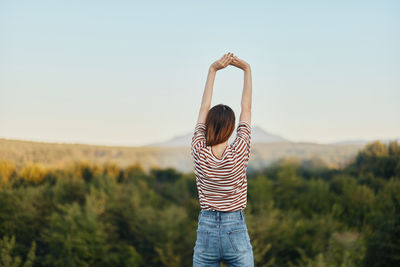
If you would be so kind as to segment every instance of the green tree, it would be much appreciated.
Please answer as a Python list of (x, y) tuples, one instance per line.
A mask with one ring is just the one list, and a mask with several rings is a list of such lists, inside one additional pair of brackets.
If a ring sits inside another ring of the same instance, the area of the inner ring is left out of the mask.
[(15, 237), (14, 235), (10, 238), (7, 236), (3, 236), (3, 237), (0, 241), (0, 267), (29, 267), (33, 266), (33, 265), (35, 258), (36, 242), (32, 241), (30, 250), (29, 251), (26, 257), (26, 261), (22, 264), (22, 260), (20, 256), (14, 256), (13, 250), (15, 246)]

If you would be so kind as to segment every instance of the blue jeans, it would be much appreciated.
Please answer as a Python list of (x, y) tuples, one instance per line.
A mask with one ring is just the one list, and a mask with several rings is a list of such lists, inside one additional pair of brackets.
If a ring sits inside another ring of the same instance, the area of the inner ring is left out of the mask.
[(194, 247), (193, 262), (193, 267), (213, 266), (219, 266), (222, 260), (227, 263), (229, 267), (241, 267), (254, 266), (253, 250), (248, 233), (243, 210), (228, 212), (219, 211), (201, 210), (199, 215), (197, 233), (197, 239)]

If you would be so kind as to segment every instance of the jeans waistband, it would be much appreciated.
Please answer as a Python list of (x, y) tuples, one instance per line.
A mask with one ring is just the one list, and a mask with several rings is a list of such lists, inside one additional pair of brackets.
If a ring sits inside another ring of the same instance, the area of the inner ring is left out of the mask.
[(229, 219), (233, 219), (244, 220), (244, 211), (242, 208), (241, 210), (233, 211), (228, 211), (208, 210), (200, 210), (200, 212), (199, 216), (204, 217), (210, 218), (214, 220), (219, 221)]

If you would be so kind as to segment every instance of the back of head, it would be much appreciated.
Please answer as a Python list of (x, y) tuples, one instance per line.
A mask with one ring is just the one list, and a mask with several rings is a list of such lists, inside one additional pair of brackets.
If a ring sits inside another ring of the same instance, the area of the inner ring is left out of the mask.
[(211, 146), (219, 144), (227, 141), (233, 132), (235, 128), (235, 115), (233, 110), (229, 106), (221, 104), (218, 104), (210, 109), (207, 115), (205, 124), (206, 126), (206, 145)]

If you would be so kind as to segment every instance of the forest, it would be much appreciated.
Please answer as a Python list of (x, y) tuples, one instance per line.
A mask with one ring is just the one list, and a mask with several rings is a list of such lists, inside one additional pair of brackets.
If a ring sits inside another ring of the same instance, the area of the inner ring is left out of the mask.
[[(192, 266), (192, 258), (196, 235), (197, 221), (200, 210), (194, 173), (182, 173), (172, 168), (154, 168), (147, 171), (138, 163), (124, 168), (112, 162), (98, 164), (81, 161), (64, 168), (50, 168), (37, 163), (27, 163), (20, 169), (14, 161), (3, 158), (0, 162), (0, 266), (69, 266)], [(343, 168), (330, 168), (319, 165), (317, 161), (301, 161), (294, 158), (281, 159), (260, 171), (248, 173), (248, 199), (245, 216), (255, 259), (255, 266), (400, 266), (400, 146), (396, 140), (386, 144), (376, 141), (368, 144)]]

